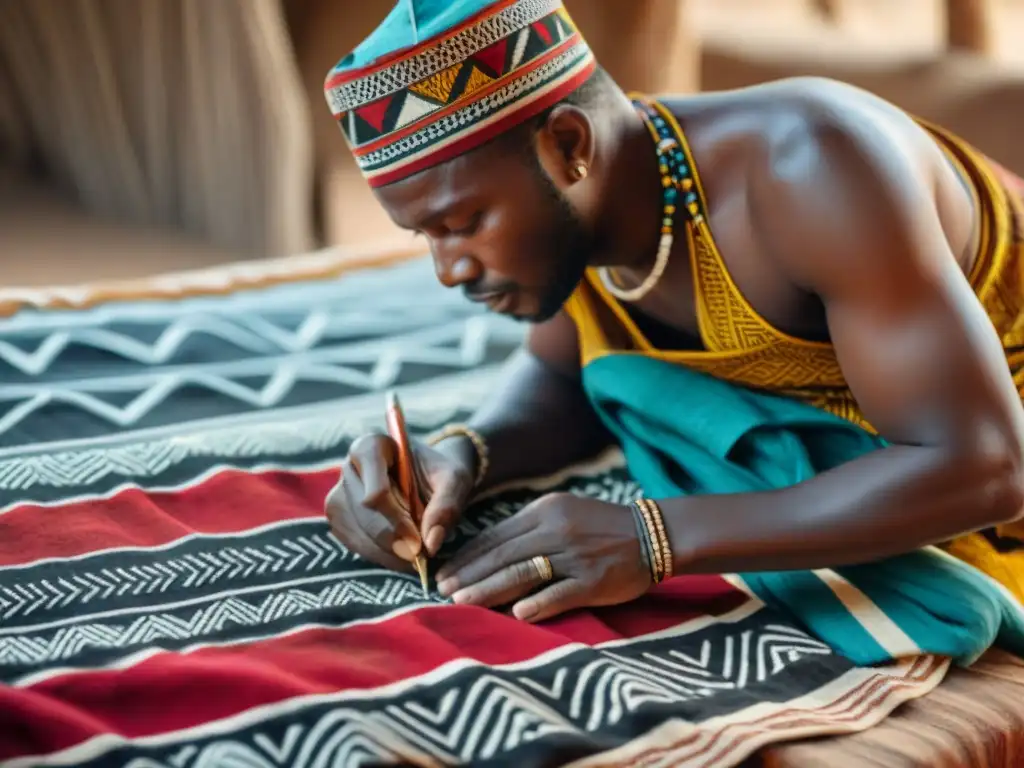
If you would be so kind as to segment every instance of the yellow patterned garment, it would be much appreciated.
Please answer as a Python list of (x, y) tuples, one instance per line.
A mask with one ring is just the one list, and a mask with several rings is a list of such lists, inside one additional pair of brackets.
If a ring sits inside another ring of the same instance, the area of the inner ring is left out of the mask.
[[(610, 353), (642, 354), (689, 367), (731, 382), (796, 398), (874, 431), (863, 415), (847, 385), (832, 345), (795, 338), (773, 327), (754, 310), (732, 280), (706, 219), (687, 224), (702, 350), (663, 350), (652, 345), (625, 309), (605, 288), (597, 271), (591, 270), (565, 307), (577, 326), (583, 364)], [(971, 187), (980, 216), (980, 244), (970, 281), (1001, 338), (1019, 392), (1024, 388), (1024, 183), (951, 133), (921, 122)], [(1019, 523), (990, 532), (968, 536), (948, 544), (949, 551), (996, 577), (1024, 602), (1024, 524)], [(697, 167), (684, 140), (684, 150), (695, 179), (702, 210), (707, 209)]]

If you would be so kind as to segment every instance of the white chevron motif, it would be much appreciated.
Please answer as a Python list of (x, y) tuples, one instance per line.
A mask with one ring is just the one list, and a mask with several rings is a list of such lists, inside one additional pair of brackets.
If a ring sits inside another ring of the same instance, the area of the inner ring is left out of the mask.
[(440, 597), (424, 598), (417, 581), (392, 574), (372, 581), (363, 573), (317, 590), (295, 587), (258, 597), (235, 595), (214, 601), (205, 607), (186, 614), (152, 613), (126, 622), (92, 622), (63, 627), (47, 634), (24, 634), (0, 637), (0, 666), (36, 666), (64, 661), (90, 650), (120, 650), (171, 641), (178, 643), (201, 638), (231, 627), (247, 630), (281, 620), (320, 610), (358, 604), (384, 608), (428, 603), (439, 604), (444, 602)]
[(0, 586), (0, 622), (30, 616), (38, 611), (66, 607), (74, 603), (84, 606), (95, 600), (127, 595), (159, 595), (172, 588), (197, 589), (229, 581), (272, 573), (280, 579), (293, 572), (322, 571), (352, 556), (325, 532), (276, 540), (261, 546), (228, 546), (163, 561), (154, 560), (146, 564), (84, 571), (79, 574), (69, 570), (64, 577), (17, 582), (8, 578)]
[(327, 697), (288, 717), (295, 721), (276, 739), (272, 711), (265, 722), (208, 740), (195, 733), (180, 735), (192, 743), (185, 748), (168, 744), (159, 756), (151, 754), (126, 763), (133, 768), (213, 768), (224, 764), (227, 756), (236, 768), (305, 768), (317, 765), (357, 766), (395, 763), (425, 765), (478, 765), (501, 759), (539, 739), (557, 735), (563, 740), (586, 740), (591, 733), (607, 736), (646, 708), (670, 706), (738, 690), (764, 682), (807, 655), (830, 656), (831, 649), (792, 627), (774, 626), (721, 634), (703, 641), (697, 658), (671, 649), (673, 640), (661, 641), (655, 649), (640, 653), (628, 646), (612, 652), (592, 648), (566, 656), (556, 665), (507, 675), (474, 665), (462, 666), (450, 676), (450, 682), (433, 684), (444, 692), (429, 705), (413, 690), (402, 697), (375, 698), (347, 704), (343, 696)]

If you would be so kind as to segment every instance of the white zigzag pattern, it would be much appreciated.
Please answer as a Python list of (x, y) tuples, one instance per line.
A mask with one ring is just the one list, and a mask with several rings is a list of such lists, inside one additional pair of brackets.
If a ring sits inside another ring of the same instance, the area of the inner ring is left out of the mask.
[[(411, 696), (398, 703), (371, 701), (369, 707), (333, 706), (309, 724), (293, 723), (275, 740), (264, 726), (218, 738), (201, 746), (179, 747), (165, 757), (141, 757), (126, 763), (129, 768), (209, 768), (229, 764), (238, 768), (305, 768), (316, 765), (355, 766), (399, 762), (403, 764), (482, 764), (540, 738), (558, 734), (582, 736), (615, 727), (646, 707), (678, 704), (762, 683), (807, 655), (831, 655), (830, 648), (791, 627), (768, 625), (756, 633), (750, 629), (731, 635), (704, 641), (697, 657), (676, 651), (643, 654), (640, 658), (629, 658), (622, 652), (594, 651), (595, 658), (577, 669), (568, 661), (555, 670), (548, 686), (524, 674), (511, 679), (491, 673), (482, 674), (464, 687), (451, 687), (432, 709)], [(196, 734), (182, 734), (181, 739), (196, 740)]]
[[(405, 363), (423, 363), (459, 369), (473, 369), (485, 362), (489, 319), (475, 319), (376, 342), (320, 350), (305, 357), (249, 360), (226, 364), (199, 366), (186, 370), (173, 369), (107, 379), (87, 379), (54, 385), (6, 386), (3, 393), (5, 400), (21, 400), (0, 419), (0, 435), (11, 429), (39, 410), (53, 403), (69, 404), (121, 428), (131, 427), (178, 391), (189, 386), (199, 387), (257, 409), (270, 409), (280, 404), (299, 382), (320, 382), (335, 383), (368, 391), (380, 391), (397, 383)], [(140, 393), (123, 407), (111, 404), (89, 392), (136, 392)], [(269, 376), (263, 387), (253, 388), (232, 379), (237, 376)], [(370, 366), (368, 373), (352, 365)]]
[[(0, 637), (0, 665), (38, 665), (66, 660), (88, 650), (119, 649), (155, 644), (164, 641), (187, 641), (221, 631), (231, 626), (252, 628), (313, 611), (355, 604), (389, 607), (427, 603), (418, 584), (410, 578), (386, 577), (377, 586), (362, 580), (348, 580), (330, 585), (318, 591), (293, 588), (267, 595), (255, 603), (235, 595), (219, 600), (184, 617), (165, 613), (147, 615), (126, 623), (88, 623), (62, 628), (49, 635)], [(430, 603), (444, 602), (439, 598), (433, 598)]]
[(0, 340), (0, 360), (27, 375), (38, 375), (46, 371), (71, 346), (86, 346), (146, 365), (158, 365), (171, 361), (186, 342), (196, 335), (213, 336), (251, 353), (268, 354), (283, 351), (297, 352), (312, 349), (321, 341), (330, 316), (326, 311), (310, 312), (296, 331), (292, 332), (265, 322), (260, 334), (247, 327), (244, 318), (229, 318), (200, 315), (178, 319), (165, 328), (154, 343), (146, 343), (126, 334), (102, 328), (69, 329), (50, 334), (34, 350), (27, 352), (12, 344)]
[[(0, 460), (0, 490), (21, 491), (37, 486), (61, 488), (87, 487), (111, 475), (140, 480), (156, 476), (189, 459), (220, 456), (226, 460), (264, 456), (294, 456), (310, 451), (334, 448), (381, 424), (381, 405), (375, 402), (372, 408), (360, 409), (353, 403), (347, 407), (315, 408), (310, 415), (286, 421), (249, 422), (196, 430), (187, 435), (101, 447), (23, 456)], [(422, 391), (414, 389), (403, 392), (403, 403), (410, 426), (431, 428), (463, 409), (475, 407), (493, 383), (496, 372), (487, 370), (452, 382), (454, 386), (444, 386), (443, 378)]]
[(197, 589), (225, 581), (263, 575), (269, 572), (282, 576), (299, 569), (307, 574), (315, 569), (322, 570), (336, 562), (348, 559), (351, 554), (325, 533), (276, 540), (261, 546), (228, 546), (163, 561), (156, 560), (144, 565), (88, 570), (58, 578), (0, 584), (0, 620), (29, 616), (39, 611), (66, 607), (74, 603), (84, 606), (93, 601), (122, 595), (161, 594), (173, 587)]
[[(318, 281), (310, 285), (237, 293), (211, 300), (187, 299), (170, 303), (114, 304), (83, 312), (16, 316), (0, 326), (0, 361), (30, 376), (45, 372), (71, 346), (86, 346), (148, 366), (170, 362), (194, 336), (212, 336), (247, 352), (259, 355), (306, 352), (327, 342), (336, 344), (364, 338), (385, 339), (397, 333), (437, 326), (458, 318), (484, 315), (483, 311), (468, 306), (457, 294), (440, 289), (434, 281), (433, 265), (428, 257), (396, 265), (361, 271), (340, 280)], [(115, 329), (121, 322), (160, 333), (152, 343)], [(1, 339), (41, 340), (31, 352)]]
[(141, 341), (135, 336), (106, 328), (83, 326), (52, 331), (30, 352), (10, 343), (0, 339), (0, 361), (31, 377), (45, 372), (72, 346), (84, 346), (148, 366), (160, 365), (173, 361), (186, 343), (198, 336), (213, 336), (243, 351), (258, 355), (307, 352), (326, 342), (345, 343), (345, 338), (333, 338), (337, 333), (349, 338), (360, 330), (388, 342), (394, 333), (438, 325), (441, 307), (394, 308), (388, 313), (355, 312), (350, 314), (325, 310), (309, 311), (295, 330), (279, 326), (270, 320), (253, 314), (232, 316), (228, 315), (196, 314), (173, 319), (166, 326), (161, 318), (158, 324), (165, 327), (154, 342)]

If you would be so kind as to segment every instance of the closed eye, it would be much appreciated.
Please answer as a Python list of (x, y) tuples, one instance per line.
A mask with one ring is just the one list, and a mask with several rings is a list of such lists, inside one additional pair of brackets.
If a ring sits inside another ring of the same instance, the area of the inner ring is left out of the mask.
[(457, 227), (449, 227), (449, 233), (456, 236), (465, 237), (469, 236), (475, 233), (478, 227), (482, 217), (482, 212), (476, 212), (465, 225)]

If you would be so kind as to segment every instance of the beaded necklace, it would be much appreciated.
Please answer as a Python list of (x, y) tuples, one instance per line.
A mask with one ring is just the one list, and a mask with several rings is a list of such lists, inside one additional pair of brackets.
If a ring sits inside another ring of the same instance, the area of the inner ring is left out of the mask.
[(683, 147), (682, 138), (654, 104), (635, 99), (632, 104), (644, 122), (654, 142), (663, 186), (662, 207), (663, 218), (656, 260), (651, 272), (641, 284), (631, 289), (623, 289), (617, 284), (611, 269), (604, 267), (599, 270), (600, 277), (607, 290), (619, 300), (635, 302), (647, 295), (659, 282), (668, 264), (673, 246), (677, 207), (681, 196), (683, 205), (691, 221), (700, 222), (701, 214), (690, 165)]

